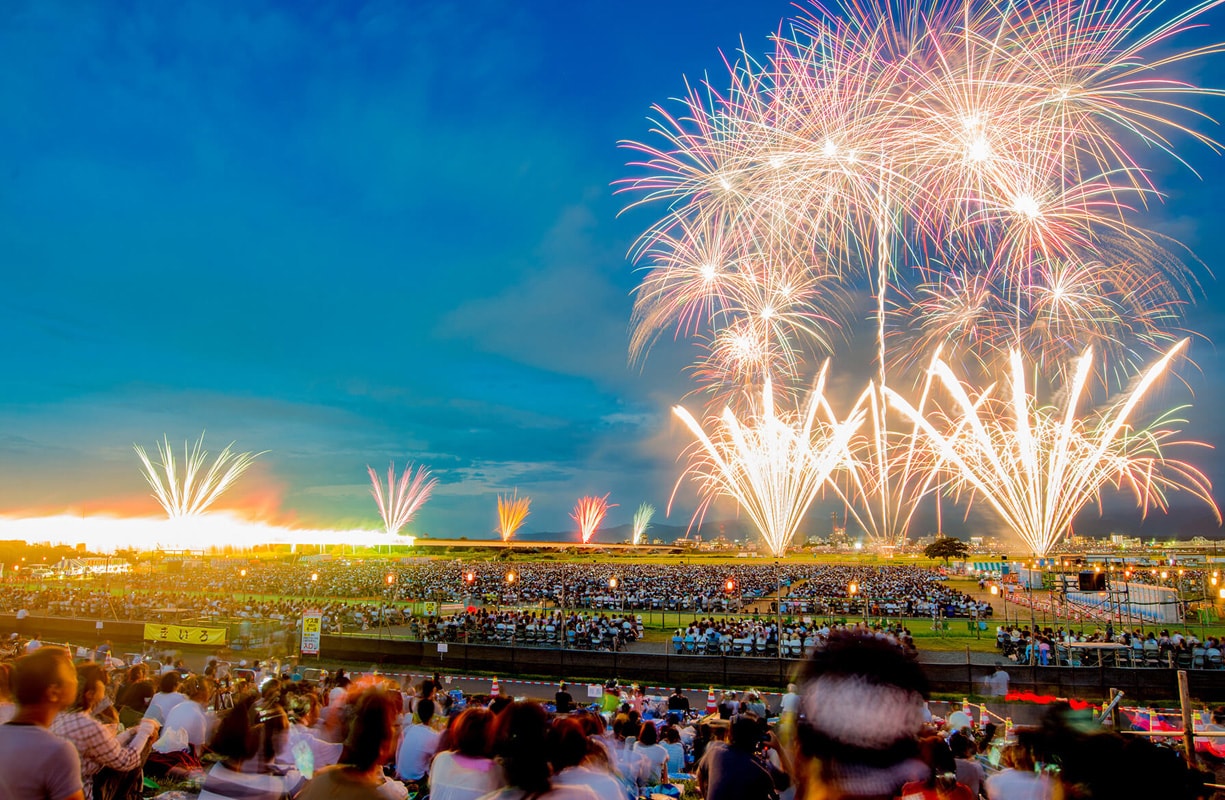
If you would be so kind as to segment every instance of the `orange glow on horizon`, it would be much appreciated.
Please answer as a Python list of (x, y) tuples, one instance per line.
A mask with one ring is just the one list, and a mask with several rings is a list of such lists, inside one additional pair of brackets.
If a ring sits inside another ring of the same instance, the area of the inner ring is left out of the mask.
[(198, 516), (172, 520), (162, 516), (122, 516), (111, 513), (60, 513), (41, 515), (0, 515), (0, 538), (76, 546), (83, 543), (89, 551), (110, 552), (121, 549), (150, 550), (200, 550), (230, 548), (240, 550), (268, 544), (313, 545), (349, 544), (354, 545), (413, 545), (415, 537), (386, 534), (383, 530), (315, 528), (282, 525), (246, 518), (244, 514), (218, 510)]

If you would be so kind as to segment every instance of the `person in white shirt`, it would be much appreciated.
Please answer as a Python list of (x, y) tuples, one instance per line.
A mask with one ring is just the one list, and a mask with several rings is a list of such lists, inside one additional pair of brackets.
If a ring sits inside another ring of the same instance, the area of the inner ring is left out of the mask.
[(430, 765), (437, 751), (441, 735), (429, 726), (434, 714), (434, 704), (432, 700), (424, 699), (418, 701), (416, 714), (422, 723), (410, 725), (405, 731), (397, 753), (396, 764), (397, 775), (402, 779), (408, 781), (422, 781), (428, 774)]
[(599, 767), (599, 759), (588, 758), (594, 743), (587, 738), (582, 722), (574, 718), (556, 719), (550, 729), (547, 749), (553, 772), (552, 783), (553, 787), (585, 787), (593, 791), (600, 800), (625, 800), (626, 793), (621, 783), (606, 770)]
[(454, 721), (449, 729), (448, 736), (454, 749), (440, 752), (434, 758), (429, 770), (429, 791), (432, 800), (475, 800), (504, 785), (504, 776), (501, 766), (492, 759), (492, 734), (495, 717), (487, 708), (472, 706), (464, 710)]
[(186, 696), (178, 691), (181, 680), (177, 672), (163, 674), (160, 680), (158, 692), (154, 694), (145, 713), (146, 716), (164, 724), (170, 711), (176, 706), (187, 700)]
[(30, 654), (42, 647), (42, 643), (39, 638), (39, 633), (36, 632), (27, 643), (25, 647), (25, 653)]
[(1001, 764), (1004, 768), (998, 773), (987, 778), (984, 785), (986, 795), (989, 800), (1048, 800), (1052, 797), (1053, 787), (1047, 775), (1035, 773), (1033, 759), (1027, 748), (1018, 744), (1007, 747), (1001, 755)]
[(658, 732), (653, 722), (645, 722), (640, 727), (637, 740), (633, 746), (634, 751), (646, 757), (650, 767), (647, 772), (647, 782), (653, 785), (664, 784), (668, 783), (668, 753), (658, 742)]
[[(166, 736), (176, 736), (181, 741), (186, 741), (189, 750), (195, 755), (199, 755), (209, 736), (210, 721), (206, 709), (213, 692), (212, 682), (207, 678), (192, 676), (182, 683), (180, 691), (187, 700), (173, 706), (166, 716), (163, 728)], [(171, 732), (181, 732), (176, 735)], [(160, 752), (166, 752), (163, 748)]]

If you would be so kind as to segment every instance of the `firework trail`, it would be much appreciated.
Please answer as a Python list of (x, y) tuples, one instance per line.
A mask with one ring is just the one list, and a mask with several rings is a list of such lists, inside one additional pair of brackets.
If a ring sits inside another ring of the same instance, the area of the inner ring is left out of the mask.
[(809, 507), (836, 468), (848, 466), (852, 457), (848, 447), (866, 415), (860, 402), (845, 420), (839, 421), (824, 397), (827, 361), (808, 397), (806, 405), (795, 412), (780, 412), (775, 405), (772, 383), (766, 380), (759, 407), (742, 421), (730, 407), (708, 421), (705, 428), (681, 405), (673, 409), (697, 440), (688, 453), (687, 475), (696, 483), (701, 501), (694, 519), (698, 519), (717, 495), (732, 498), (757, 527), (772, 555), (782, 557)]
[(155, 497), (171, 519), (196, 516), (204, 513), (249, 467), (256, 458), (268, 451), (232, 453), (233, 442), (225, 447), (205, 471), (204, 467), (208, 454), (203, 448), (204, 432), (188, 451), (188, 442), (184, 442), (184, 456), (181, 471), (166, 435), (157, 445), (159, 462), (153, 463), (142, 446), (134, 444), (134, 449), (142, 464), (142, 473), (151, 488)]
[[(922, 499), (939, 488), (940, 471), (934, 467), (924, 434), (918, 423), (900, 427), (889, 425), (886, 389), (872, 383), (860, 399), (860, 405), (867, 405), (866, 424), (849, 445), (853, 456), (844, 482), (835, 482), (832, 487), (843, 499), (847, 509), (875, 545), (896, 547), (906, 542), (910, 525)], [(926, 410), (932, 379), (930, 372), (920, 390), (917, 408), (920, 415)]]
[(412, 463), (407, 463), (403, 472), (398, 481), (395, 476), (394, 461), (388, 467), (386, 487), (372, 467), (367, 466), (372, 485), (371, 493), (375, 501), (388, 534), (398, 534), (428, 499), (437, 483), (437, 479), (430, 476), (430, 471), (423, 466), (419, 466), (414, 476)]
[(1175, 409), (1144, 425), (1133, 418), (1145, 396), (1185, 347), (1185, 339), (1169, 350), (1115, 401), (1080, 417), (1080, 406), (1087, 403), (1093, 354), (1088, 350), (1076, 363), (1064, 392), (1063, 409), (1040, 404), (1026, 385), (1024, 365), (1019, 353), (1012, 354), (1010, 395), (996, 396), (993, 385), (972, 398), (947, 363), (937, 357), (931, 368), (953, 400), (953, 412), (931, 419), (889, 389), (889, 402), (925, 433), (935, 456), (949, 473), (953, 486), (986, 503), (1036, 556), (1046, 556), (1070, 529), (1075, 517), (1087, 506), (1100, 503), (1102, 491), (1109, 487), (1129, 491), (1143, 513), (1151, 507), (1166, 510), (1168, 491), (1183, 490), (1208, 503), (1220, 521), (1208, 478), (1188, 463), (1164, 457), (1167, 446), (1196, 443), (1177, 440)]
[(601, 498), (586, 496), (578, 500), (574, 510), (571, 514), (571, 518), (578, 524), (582, 544), (588, 544), (594, 535), (609, 509), (618, 506), (607, 502), (608, 494)]
[(529, 513), (531, 498), (518, 498), (516, 489), (514, 496), (507, 496), (499, 495), (497, 501), (498, 517), (499, 521), (497, 531), (501, 536), (503, 542), (507, 542), (522, 525)]
[(645, 535), (656, 509), (653, 505), (646, 503), (642, 503), (635, 512), (632, 522), (632, 544), (638, 546), (644, 541)]

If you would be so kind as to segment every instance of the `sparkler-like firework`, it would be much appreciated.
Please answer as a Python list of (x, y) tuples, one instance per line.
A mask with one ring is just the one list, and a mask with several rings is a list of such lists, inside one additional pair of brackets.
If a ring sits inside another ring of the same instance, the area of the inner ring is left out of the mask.
[(531, 498), (519, 498), (516, 491), (513, 496), (507, 496), (499, 495), (497, 500), (498, 516), (498, 527), (497, 531), (501, 536), (503, 542), (507, 542), (522, 525), (529, 513)]
[(371, 493), (374, 498), (387, 533), (394, 535), (399, 533), (428, 499), (437, 483), (437, 479), (430, 476), (430, 471), (423, 466), (419, 466), (414, 476), (412, 463), (407, 463), (397, 483), (395, 475), (394, 461), (389, 466), (385, 488), (374, 468), (367, 466), (372, 485)]
[(809, 507), (836, 468), (850, 465), (851, 457), (848, 446), (866, 416), (860, 403), (845, 420), (838, 420), (824, 397), (828, 361), (809, 395), (806, 406), (792, 413), (777, 410), (771, 381), (767, 380), (762, 392), (760, 407), (742, 421), (731, 408), (725, 408), (721, 415), (708, 421), (706, 430), (683, 406), (672, 409), (698, 440), (691, 448), (687, 473), (697, 484), (701, 502), (696, 516), (701, 516), (716, 496), (730, 496), (755, 525), (773, 556), (783, 556)]
[(953, 399), (955, 412), (939, 416), (935, 422), (891, 390), (886, 390), (891, 402), (928, 436), (936, 457), (945, 464), (954, 486), (987, 503), (1036, 556), (1045, 556), (1069, 530), (1076, 516), (1088, 505), (1099, 502), (1102, 490), (1111, 486), (1131, 492), (1142, 512), (1151, 507), (1166, 509), (1168, 491), (1183, 490), (1209, 503), (1220, 522), (1220, 513), (1212, 498), (1210, 481), (1198, 470), (1185, 462), (1166, 458), (1162, 449), (1174, 444), (1194, 444), (1178, 440), (1172, 411), (1143, 426), (1134, 419), (1141, 402), (1187, 343), (1183, 339), (1152, 366), (1117, 401), (1079, 417), (1080, 407), (1088, 403), (1087, 390), (1093, 356), (1089, 350), (1076, 362), (1070, 383), (1065, 389), (1064, 409), (1041, 405), (1026, 384), (1023, 362), (1018, 352), (1012, 355), (1011, 394), (998, 398), (991, 386), (972, 399), (945, 361), (937, 359), (931, 367)]
[(653, 505), (646, 503), (642, 503), (635, 512), (632, 522), (632, 544), (636, 546), (640, 545), (643, 541), (651, 520), (654, 515), (656, 509)]
[(579, 499), (571, 516), (578, 525), (582, 544), (588, 544), (594, 535), (609, 509), (618, 506), (607, 502), (608, 495), (601, 497), (586, 496)]
[(261, 453), (232, 453), (233, 443), (226, 446), (205, 471), (204, 467), (208, 454), (203, 448), (204, 432), (188, 451), (188, 443), (184, 442), (184, 457), (181, 470), (166, 435), (157, 445), (160, 461), (154, 464), (142, 446), (134, 444), (134, 449), (142, 464), (142, 473), (153, 491), (155, 497), (171, 519), (196, 516), (204, 513), (249, 467)]

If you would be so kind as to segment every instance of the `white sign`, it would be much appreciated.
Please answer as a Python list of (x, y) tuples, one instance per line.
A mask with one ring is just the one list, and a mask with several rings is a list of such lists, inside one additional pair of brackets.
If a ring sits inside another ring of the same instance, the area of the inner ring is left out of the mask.
[(603, 697), (604, 692), (604, 688), (602, 684), (589, 684), (587, 687), (587, 697), (592, 698), (599, 699)]
[(303, 655), (319, 655), (322, 625), (322, 612), (317, 609), (307, 609), (302, 616), (302, 628), (300, 650)]
[(437, 652), (441, 654), (447, 653), (449, 649), (449, 644), (441, 642), (437, 644)]

